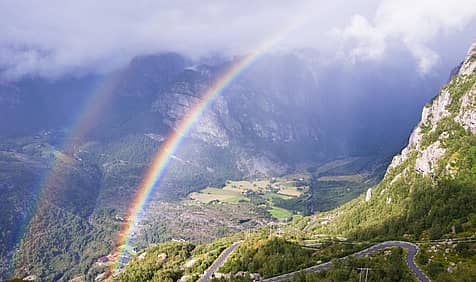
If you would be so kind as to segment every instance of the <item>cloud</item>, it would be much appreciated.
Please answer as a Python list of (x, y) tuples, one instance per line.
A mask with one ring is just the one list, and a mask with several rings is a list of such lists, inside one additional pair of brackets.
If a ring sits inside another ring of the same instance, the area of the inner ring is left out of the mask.
[(108, 69), (128, 61), (134, 55), (167, 51), (179, 52), (196, 58), (209, 52), (216, 51), (238, 54), (253, 49), (261, 41), (296, 21), (310, 1), (303, 1), (298, 5), (285, 1), (220, 1), (216, 0), (200, 1), (147, 1), (143, 0), (135, 1), (108, 0), (102, 1), (85, 0), (68, 2), (59, 0), (53, 1), (0, 1), (0, 68), (5, 76), (15, 77), (27, 73), (47, 73), (53, 76), (61, 72), (82, 69)]
[(144, 0), (133, 1), (117, 0), (95, 1), (91, 0), (73, 1), (51, 0), (47, 1), (19, 0), (14, 1), (0, 0), (0, 78), (17, 78), (27, 74), (55, 77), (67, 72), (97, 72), (106, 71), (124, 64), (136, 55), (168, 51), (178, 52), (195, 58), (217, 52), (233, 55), (249, 52), (261, 43), (275, 36), (298, 21), (303, 23), (287, 36), (278, 47), (287, 48), (312, 47), (332, 55), (337, 46), (344, 46), (342, 52), (349, 53), (352, 59), (380, 59), (385, 56), (388, 45), (395, 41), (401, 41), (417, 59), (421, 70), (428, 71), (438, 59), (438, 55), (427, 44), (438, 37), (439, 33), (462, 29), (474, 18), (476, 6), (473, 1), (428, 1), (358, 0), (349, 5), (347, 0), (325, 1), (308, 0), (292, 1), (279, 0), (257, 1), (231, 1), (209, 0), (203, 1), (181, 0), (174, 1)]
[(394, 42), (402, 43), (411, 53), (417, 61), (420, 72), (427, 73), (439, 60), (438, 54), (427, 45), (443, 34), (462, 30), (474, 21), (476, 16), (476, 0), (437, 1), (431, 0), (383, 0), (379, 4), (371, 20), (360, 15), (354, 15), (349, 25), (333, 30), (333, 35), (350, 44), (349, 52), (352, 59), (379, 59), (384, 55), (388, 45)]

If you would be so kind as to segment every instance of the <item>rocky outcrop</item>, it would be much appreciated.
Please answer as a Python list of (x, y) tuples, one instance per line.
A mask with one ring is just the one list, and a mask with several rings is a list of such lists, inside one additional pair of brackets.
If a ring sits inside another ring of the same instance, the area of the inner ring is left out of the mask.
[[(424, 107), (422, 111), (422, 116), (420, 121), (417, 126), (411, 134), (407, 147), (402, 150), (401, 154), (395, 156), (392, 161), (390, 167), (396, 167), (403, 163), (404, 161), (408, 159), (411, 149), (419, 150), (421, 142), (423, 135), (423, 128), (428, 126), (430, 132), (435, 130), (438, 123), (441, 119), (450, 115), (450, 113), (447, 109), (447, 107), (451, 102), (451, 97), (450, 93), (446, 90), (442, 90), (442, 92), (429, 104)], [(419, 166), (419, 168), (423, 168), (424, 166)]]
[[(423, 139), (430, 134), (434, 134), (441, 120), (447, 117), (451, 117), (465, 128), (469, 133), (476, 134), (476, 84), (474, 84), (460, 97), (452, 97), (457, 94), (450, 91), (457, 91), (448, 87), (442, 89), (439, 95), (433, 99), (434, 100), (423, 108), (421, 120), (413, 131), (409, 139), (408, 145), (401, 151), (401, 153), (393, 158), (390, 168), (395, 168), (401, 165), (408, 159), (412, 152), (416, 152), (416, 158), (414, 168), (416, 172), (425, 175), (433, 173), (437, 163), (446, 151), (443, 145), (444, 139), (448, 138), (448, 131), (440, 132), (436, 141), (429, 145), (424, 146)], [(461, 65), (455, 76), (451, 77), (458, 83), (465, 83), (469, 76), (474, 75), (474, 71), (476, 67), (476, 41), (469, 50), (464, 62)], [(450, 112), (449, 107), (453, 104), (459, 105), (459, 109), (455, 112)]]
[(465, 129), (473, 134), (476, 134), (476, 89), (474, 86), (468, 94), (463, 96), (461, 100), (461, 106), (460, 110), (458, 114), (455, 118), (456, 121), (462, 125)]
[(236, 163), (238, 169), (243, 172), (246, 173), (246, 177), (258, 176), (275, 175), (279, 175), (284, 173), (288, 167), (285, 165), (277, 161), (274, 161), (268, 157), (263, 155), (256, 156), (243, 152), (240, 157)]
[[(174, 130), (176, 130), (179, 123), (186, 114), (191, 112), (192, 109), (201, 99), (200, 95), (206, 91), (207, 84), (203, 81), (195, 81), (181, 81), (175, 84), (167, 91), (160, 95), (152, 105), (151, 111), (159, 113), (163, 118), (162, 122)], [(212, 109), (207, 111), (200, 117), (200, 121), (192, 129), (191, 136), (212, 145), (219, 147), (225, 147), (229, 145), (230, 139), (227, 133), (226, 126), (220, 122), (222, 115), (228, 115), (228, 105), (224, 99), (220, 98), (213, 104)]]
[[(248, 74), (228, 85), (225, 92), (211, 103), (203, 114), (191, 128), (188, 136), (199, 144), (228, 150), (234, 157), (231, 161), (235, 164), (237, 169), (247, 175), (269, 175), (274, 172), (281, 173), (287, 168), (283, 165), (287, 160), (282, 157), (296, 158), (295, 151), (312, 161), (312, 155), (305, 151), (307, 147), (319, 148), (320, 136), (318, 120), (311, 111), (315, 110), (311, 104), (303, 103), (301, 96), (310, 96), (313, 89), (306, 89), (309, 93), (298, 93), (291, 95), (282, 92), (282, 85), (274, 85), (282, 82), (280, 78), (270, 77), (268, 81), (264, 82)], [(171, 130), (177, 130), (180, 122), (193, 108), (220, 74), (213, 66), (202, 65), (191, 68), (186, 68), (173, 84), (156, 95), (155, 101), (151, 104), (150, 111), (157, 120)], [(296, 79), (308, 79), (305, 75)], [(303, 114), (303, 108), (311, 113)], [(195, 150), (207, 150), (202, 147)], [(288, 149), (291, 153), (283, 153)]]
[(443, 148), (441, 148), (441, 144), (439, 140), (435, 142), (419, 153), (419, 155), (415, 162), (415, 171), (424, 175), (431, 174), (434, 170), (436, 166), (437, 161), (445, 154), (446, 150)]
[(476, 67), (476, 40), (469, 49), (466, 56), (465, 60), (461, 66), (459, 71), (458, 74), (461, 75), (468, 75), (474, 72), (474, 71)]
[(372, 188), (368, 188), (367, 193), (366, 191), (365, 201), (367, 202), (371, 200), (372, 196)]

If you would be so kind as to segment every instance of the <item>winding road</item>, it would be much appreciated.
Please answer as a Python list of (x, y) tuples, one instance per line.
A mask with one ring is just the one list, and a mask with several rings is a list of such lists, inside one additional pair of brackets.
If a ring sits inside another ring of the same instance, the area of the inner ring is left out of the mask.
[[(340, 259), (344, 259), (350, 256), (356, 257), (360, 257), (385, 249), (393, 247), (398, 247), (405, 248), (407, 252), (405, 259), (407, 264), (411, 270), (415, 275), (419, 281), (424, 282), (430, 282), (429, 278), (418, 268), (414, 261), (416, 255), (418, 251), (418, 246), (414, 244), (409, 242), (399, 241), (386, 241), (345, 257)], [(266, 282), (275, 281), (292, 280), (293, 276), (300, 272), (300, 271), (293, 272), (277, 276), (265, 279), (263, 280)], [(331, 262), (321, 264), (317, 265), (301, 270), (302, 271), (307, 271), (318, 272), (325, 269), (329, 269), (332, 265)]]
[(243, 241), (238, 241), (236, 242), (235, 242), (229, 247), (223, 251), (220, 255), (206, 271), (199, 281), (202, 282), (208, 282), (219, 267), (223, 265), (226, 260), (231, 254), (242, 242)]
[[(430, 282), (429, 278), (418, 268), (414, 261), (419, 247), (413, 243), (402, 241), (386, 241), (350, 255), (340, 259), (344, 259), (350, 256), (357, 257), (361, 257), (385, 249), (395, 247), (400, 247), (408, 250), (405, 259), (408, 266), (415, 275), (418, 280), (422, 282)], [(239, 241), (234, 243), (228, 248), (220, 254), (217, 260), (213, 263), (200, 280), (200, 282), (208, 282), (212, 277), (215, 272), (226, 260), (230, 255), (243, 241)], [(331, 262), (316, 265), (302, 270), (289, 273), (269, 278), (262, 280), (265, 282), (278, 281), (291, 280), (298, 273), (302, 271), (307, 271), (318, 272), (322, 270), (331, 268), (332, 264)]]

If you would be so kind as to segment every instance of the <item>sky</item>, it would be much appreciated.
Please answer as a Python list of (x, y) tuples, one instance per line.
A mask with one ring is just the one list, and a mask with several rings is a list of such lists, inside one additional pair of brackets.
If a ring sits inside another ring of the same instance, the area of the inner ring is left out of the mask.
[(281, 0), (243, 1), (206, 0), (202, 1), (160, 1), (88, 0), (76, 1), (50, 0), (43, 1), (25, 0), (0, 0), (0, 79), (16, 79), (28, 75), (55, 77), (72, 72), (105, 72), (122, 66), (138, 55), (165, 52), (177, 52), (196, 59), (212, 53), (219, 53), (231, 56), (251, 52), (264, 42), (279, 35), (283, 39), (273, 47), (278, 51), (299, 48), (314, 48), (331, 61), (350, 64), (366, 60), (377, 61), (393, 59), (390, 50), (401, 49), (411, 54), (415, 68), (423, 75), (428, 74), (438, 65), (467, 49), (476, 36), (476, 0), (454, 0), (450, 1), (430, 0), (359, 0), (351, 1), (339, 0), (331, 1), (309, 0), (285, 1)]

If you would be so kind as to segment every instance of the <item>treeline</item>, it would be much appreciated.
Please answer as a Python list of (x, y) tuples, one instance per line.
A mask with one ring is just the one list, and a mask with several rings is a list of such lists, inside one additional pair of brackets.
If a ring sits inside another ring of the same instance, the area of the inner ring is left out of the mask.
[(92, 265), (98, 257), (107, 254), (112, 249), (115, 229), (107, 229), (108, 223), (103, 226), (97, 225), (91, 225), (86, 218), (82, 218), (63, 209), (51, 205), (46, 209), (41, 209), (39, 213), (35, 215), (32, 222), (29, 227), (28, 236), (23, 240), (21, 248), (16, 257), (16, 269), (15, 276), (22, 277), (32, 274), (37, 276), (40, 281), (53, 281), (61, 279), (70, 279), (77, 275), (83, 275), (87, 276)]
[[(400, 248), (392, 248), (392, 249), (380, 252), (371, 256), (358, 258), (350, 257), (344, 260), (332, 260), (332, 268), (318, 272), (301, 272), (293, 278), (292, 282), (329, 282), (352, 281), (363, 281), (363, 279), (370, 281), (394, 282), (403, 281), (417, 281), (415, 277), (410, 271), (404, 260), (404, 251)], [(361, 268), (369, 268), (368, 273)]]
[(240, 271), (244, 271), (252, 273), (259, 273), (264, 277), (269, 277), (307, 267), (316, 263), (320, 259), (316, 256), (313, 256), (314, 250), (303, 248), (296, 244), (277, 237), (269, 239), (261, 239), (257, 238), (253, 240), (247, 240), (239, 247), (219, 270), (219, 272), (226, 273), (236, 273)]
[(129, 263), (124, 270), (118, 277), (118, 281), (129, 281), (133, 282), (138, 281), (177, 281), (181, 279), (185, 281), (194, 281), (198, 280), (201, 274), (216, 260), (223, 250), (231, 244), (232, 239), (222, 239), (209, 244), (199, 245), (195, 245), (189, 242), (173, 242), (163, 243), (137, 254), (136, 258)]

